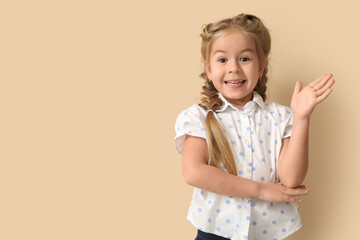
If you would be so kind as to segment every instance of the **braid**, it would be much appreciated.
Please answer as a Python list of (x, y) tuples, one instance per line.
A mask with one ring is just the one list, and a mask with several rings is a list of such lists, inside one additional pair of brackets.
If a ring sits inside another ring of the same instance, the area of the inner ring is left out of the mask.
[[(208, 141), (209, 148), (209, 152), (210, 164), (219, 168), (223, 167), (230, 173), (237, 176), (237, 172), (235, 162), (230, 146), (226, 137), (223, 132), (223, 129), (219, 122), (216, 119), (213, 111), (218, 110), (222, 104), (222, 100), (218, 97), (218, 92), (211, 81), (205, 80), (205, 85), (201, 88), (203, 89), (202, 94), (201, 103), (198, 105), (207, 110), (214, 110), (208, 112), (206, 119), (206, 133)], [(205, 76), (203, 74), (201, 76)]]
[[(211, 23), (203, 26), (202, 31), (200, 35), (202, 39), (201, 49), (202, 59), (206, 65), (209, 59), (212, 44), (220, 37), (232, 31), (234, 28), (239, 30), (253, 40), (259, 60), (263, 69), (262, 75), (254, 89), (263, 99), (265, 101), (266, 99), (268, 64), (267, 58), (271, 47), (271, 40), (269, 32), (260, 19), (254, 15), (246, 14), (240, 14), (232, 18), (225, 19), (215, 23)], [(231, 174), (237, 175), (235, 160), (229, 143), (220, 124), (216, 119), (213, 111), (217, 110), (221, 107), (222, 102), (218, 95), (218, 92), (214, 86), (209, 80), (205, 70), (200, 76), (206, 81), (202, 89), (200, 106), (207, 110), (213, 110), (208, 112), (206, 119), (206, 132), (209, 150), (210, 163), (219, 168), (224, 167)]]
[(255, 91), (262, 97), (265, 102), (267, 97), (266, 94), (267, 86), (266, 86), (268, 79), (267, 75), (268, 69), (268, 67), (265, 67), (262, 75), (254, 89), (254, 91)]
[(217, 110), (221, 107), (222, 103), (222, 101), (218, 96), (218, 92), (212, 83), (206, 80), (205, 83), (205, 84), (202, 88), (203, 92), (202, 90), (201, 96), (202, 94), (201, 102), (199, 105), (203, 108), (207, 110)]

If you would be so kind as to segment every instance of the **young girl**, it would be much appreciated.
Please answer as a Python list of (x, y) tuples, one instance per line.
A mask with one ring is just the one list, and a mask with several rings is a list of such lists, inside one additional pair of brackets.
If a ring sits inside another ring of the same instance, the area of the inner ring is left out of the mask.
[(218, 239), (270, 239), (282, 239), (298, 230), (301, 226), (298, 205), (301, 201), (294, 197), (308, 194), (309, 190), (302, 185), (308, 166), (308, 140), (310, 116), (315, 106), (328, 97), (334, 82), (331, 74), (323, 75), (302, 89), (301, 81), (296, 83), (291, 103), (291, 109), (273, 102), (265, 104), (266, 94), (268, 56), (271, 44), (269, 32), (260, 19), (253, 15), (241, 14), (237, 16), (204, 26), (201, 36), (202, 40), (201, 52), (205, 71), (200, 75), (206, 80), (203, 89), (201, 103), (187, 108), (177, 117), (175, 143), (177, 151), (182, 154), (183, 175), (186, 182), (195, 187), (187, 219), (198, 229), (197, 240)]

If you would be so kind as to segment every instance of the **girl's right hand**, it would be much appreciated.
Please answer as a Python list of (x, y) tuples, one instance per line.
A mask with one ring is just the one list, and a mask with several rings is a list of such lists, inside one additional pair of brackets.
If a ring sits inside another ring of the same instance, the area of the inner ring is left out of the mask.
[(269, 202), (286, 202), (301, 203), (301, 200), (294, 198), (297, 196), (307, 195), (308, 194), (310, 190), (308, 189), (303, 185), (300, 186), (296, 188), (288, 188), (284, 186), (280, 183), (274, 184), (276, 183), (260, 183), (259, 186), (259, 194), (258, 198), (261, 200)]

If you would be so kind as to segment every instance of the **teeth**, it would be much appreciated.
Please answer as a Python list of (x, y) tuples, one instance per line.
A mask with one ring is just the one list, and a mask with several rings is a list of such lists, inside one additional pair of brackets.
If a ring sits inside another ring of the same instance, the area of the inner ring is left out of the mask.
[(245, 82), (245, 80), (240, 80), (242, 81), (225, 81), (226, 84), (231, 85), (236, 85), (241, 84)]

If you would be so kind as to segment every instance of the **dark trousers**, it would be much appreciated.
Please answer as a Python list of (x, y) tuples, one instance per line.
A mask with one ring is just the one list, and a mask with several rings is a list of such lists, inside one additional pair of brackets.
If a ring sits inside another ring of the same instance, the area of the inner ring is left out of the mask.
[(198, 233), (196, 238), (194, 239), (197, 240), (228, 240), (230, 239), (226, 238), (216, 235), (209, 233), (204, 232), (200, 230), (198, 230)]

